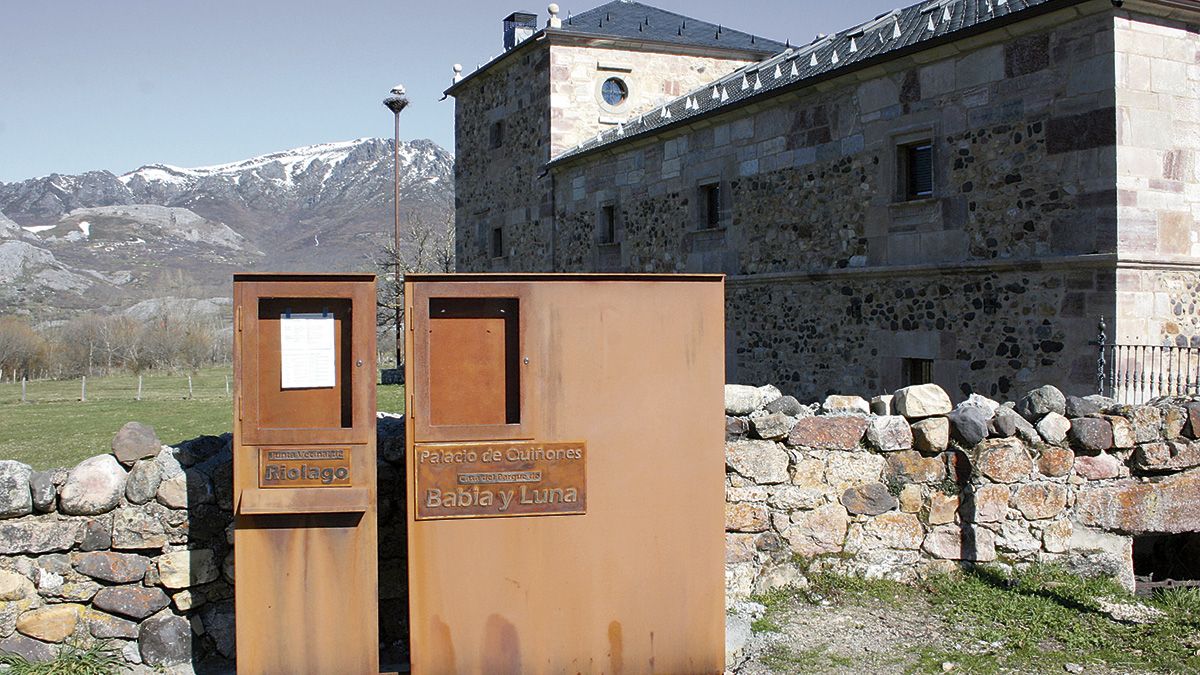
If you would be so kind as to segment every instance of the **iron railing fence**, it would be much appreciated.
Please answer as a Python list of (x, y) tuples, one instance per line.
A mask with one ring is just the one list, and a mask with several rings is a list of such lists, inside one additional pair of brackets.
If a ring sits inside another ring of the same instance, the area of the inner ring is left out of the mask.
[(1103, 346), (1106, 353), (1106, 376), (1101, 381), (1101, 392), (1121, 403), (1137, 404), (1162, 396), (1179, 396), (1200, 395), (1200, 348), (1145, 345), (1118, 345)]
[(1105, 322), (1102, 318), (1099, 324), (1099, 340), (1091, 344), (1098, 346), (1097, 375), (1098, 392), (1125, 404), (1140, 404), (1161, 396), (1200, 396), (1200, 347), (1107, 343)]

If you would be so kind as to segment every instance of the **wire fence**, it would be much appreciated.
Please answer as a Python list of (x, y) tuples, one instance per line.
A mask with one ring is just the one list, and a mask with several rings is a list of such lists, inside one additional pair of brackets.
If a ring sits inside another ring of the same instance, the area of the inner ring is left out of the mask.
[[(77, 402), (198, 401), (232, 401), (233, 376), (230, 368), (210, 368), (191, 373), (169, 373), (153, 372), (140, 375), (126, 374), (68, 379), (14, 379), (10, 376), (0, 381), (0, 405)], [(378, 384), (402, 386), (380, 386), (377, 391), (379, 409), (402, 413), (404, 407), (401, 371), (380, 370)]]
[(6, 379), (0, 382), (0, 404), (27, 403), (110, 401), (231, 400), (232, 376), (228, 369), (208, 369), (190, 373), (162, 373), (126, 374), (65, 379)]

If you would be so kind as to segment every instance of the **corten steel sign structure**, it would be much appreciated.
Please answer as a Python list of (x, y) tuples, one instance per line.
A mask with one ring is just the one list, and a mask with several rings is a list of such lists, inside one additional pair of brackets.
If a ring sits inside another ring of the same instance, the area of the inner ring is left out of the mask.
[(375, 276), (367, 274), (238, 274), (234, 276), (235, 340), (234, 466), (237, 671), (244, 674), (379, 674), (377, 579), (375, 381), (376, 375)]
[(722, 673), (724, 666), (724, 552), (723, 283), (721, 276), (515, 275), (410, 275), (405, 283), (408, 323), (406, 334), (409, 589), (412, 670), (417, 675), (444, 673)]

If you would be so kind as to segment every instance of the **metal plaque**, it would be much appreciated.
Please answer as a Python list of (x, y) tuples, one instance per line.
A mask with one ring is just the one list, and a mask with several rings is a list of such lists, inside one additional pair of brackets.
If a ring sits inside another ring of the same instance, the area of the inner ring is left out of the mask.
[(584, 442), (543, 443), (532, 441), (514, 442), (439, 444), (420, 444), (414, 447), (416, 507), (416, 520), (448, 518), (578, 514), (586, 514), (586, 446)]
[(329, 487), (351, 486), (351, 467), (349, 450), (345, 448), (259, 448), (259, 488)]

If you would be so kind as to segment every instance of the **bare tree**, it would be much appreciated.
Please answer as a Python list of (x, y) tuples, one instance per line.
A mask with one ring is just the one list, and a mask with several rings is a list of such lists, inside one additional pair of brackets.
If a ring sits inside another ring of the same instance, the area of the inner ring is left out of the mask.
[[(454, 214), (452, 209), (436, 216), (422, 217), (414, 211), (410, 212), (401, 230), (402, 241), (398, 252), (394, 242), (389, 242), (381, 247), (376, 262), (382, 280), (378, 287), (377, 306), (377, 325), (382, 330), (395, 329), (397, 336), (401, 335), (405, 324), (403, 282), (406, 275), (413, 273), (453, 272), (455, 264), (455, 247)], [(398, 365), (400, 348), (403, 342), (398, 339), (397, 349)]]
[(231, 358), (232, 333), (227, 321), (218, 317), (163, 308), (144, 322), (125, 315), (105, 316), (93, 313), (81, 314), (65, 322), (32, 327), (25, 318), (0, 316), (0, 376), (33, 376), (40, 373), (54, 377), (105, 374), (121, 369), (138, 373), (148, 369), (195, 370), (208, 365), (228, 363)]
[(11, 372), (14, 380), (19, 376), (29, 377), (35, 370), (43, 365), (47, 354), (46, 341), (23, 319), (15, 317), (0, 317), (0, 379), (5, 372)]
[(117, 362), (123, 367), (135, 373), (141, 373), (143, 363), (139, 358), (143, 345), (143, 325), (131, 317), (126, 316), (114, 317), (113, 325), (109, 330)]
[(103, 342), (102, 335), (103, 318), (96, 314), (88, 313), (76, 317), (55, 328), (52, 333), (52, 338), (59, 343), (59, 349), (56, 350), (60, 369), (69, 375), (93, 375), (95, 366), (102, 365)]

